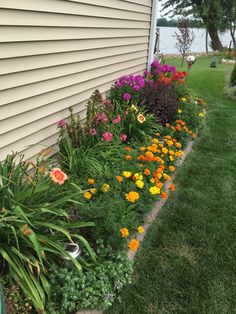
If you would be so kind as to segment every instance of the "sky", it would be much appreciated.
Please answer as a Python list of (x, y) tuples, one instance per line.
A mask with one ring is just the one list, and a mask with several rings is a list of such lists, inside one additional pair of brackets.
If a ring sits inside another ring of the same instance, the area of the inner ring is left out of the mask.
[[(163, 15), (171, 9), (167, 9), (163, 11), (162, 10), (162, 6), (168, 1), (166, 0), (161, 0), (163, 1), (159, 1), (158, 4), (158, 18), (162, 17), (162, 15)], [(167, 18), (169, 17), (167, 16), (166, 16)]]

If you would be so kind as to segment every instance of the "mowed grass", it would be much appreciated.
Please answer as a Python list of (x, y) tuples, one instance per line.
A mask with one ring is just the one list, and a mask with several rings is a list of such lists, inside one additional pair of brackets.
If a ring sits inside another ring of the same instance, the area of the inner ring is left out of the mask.
[[(166, 204), (162, 209), (157, 219), (151, 226), (135, 261), (134, 282), (123, 291), (120, 303), (116, 303), (106, 314), (144, 314), (148, 313), (157, 314), (161, 313), (214, 314), (226, 314), (236, 313), (236, 103), (223, 97), (224, 73), (233, 67), (219, 65), (215, 70), (209, 67), (211, 58), (200, 58), (194, 65), (187, 80), (189, 86), (195, 94), (205, 99), (208, 105), (206, 126), (201, 131), (194, 145), (193, 151), (189, 154), (183, 165), (178, 168), (175, 184), (177, 189), (169, 198)], [(178, 65), (179, 60), (168, 60), (170, 64)]]

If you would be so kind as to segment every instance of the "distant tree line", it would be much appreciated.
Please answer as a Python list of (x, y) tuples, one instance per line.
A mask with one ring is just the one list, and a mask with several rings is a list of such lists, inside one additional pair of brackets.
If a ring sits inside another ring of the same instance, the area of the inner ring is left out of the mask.
[[(157, 19), (157, 26), (160, 27), (178, 27), (178, 19), (169, 19), (162, 17)], [(204, 27), (204, 23), (200, 20), (196, 19), (189, 19), (189, 26), (193, 28), (202, 28)]]

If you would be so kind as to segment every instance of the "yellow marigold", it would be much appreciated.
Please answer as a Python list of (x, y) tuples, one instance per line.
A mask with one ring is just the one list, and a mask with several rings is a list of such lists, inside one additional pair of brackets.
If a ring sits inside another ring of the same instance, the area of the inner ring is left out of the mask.
[(151, 188), (150, 186), (149, 192), (154, 195), (159, 194), (160, 194), (160, 188), (156, 187), (157, 186), (152, 186)]
[(174, 155), (176, 153), (172, 150), (169, 150), (169, 155)]
[(152, 183), (156, 182), (155, 181), (154, 178), (151, 178), (150, 181)]
[(95, 182), (95, 180), (91, 178), (89, 180), (88, 178), (88, 183), (89, 185), (93, 185)]
[(136, 173), (134, 174), (135, 180), (143, 180), (143, 178), (142, 174), (138, 173)]
[(140, 196), (136, 191), (132, 191), (126, 194), (125, 195), (126, 200), (132, 203), (135, 203), (140, 197)]
[(144, 115), (140, 113), (140, 114), (137, 115), (137, 121), (142, 124), (142, 123), (146, 121), (146, 119)]
[(136, 251), (138, 248), (140, 244), (138, 240), (134, 239), (131, 239), (131, 240), (128, 245), (128, 248), (133, 251)]
[(127, 238), (129, 236), (129, 232), (127, 228), (121, 228), (120, 230), (122, 238)]
[(173, 166), (169, 166), (169, 170), (172, 172), (176, 171), (175, 170), (175, 167)]
[(162, 147), (162, 151), (165, 155), (166, 154), (168, 153), (168, 149), (164, 147), (163, 149)]
[(137, 229), (137, 230), (140, 234), (144, 233), (144, 228), (141, 226), (140, 225)]
[(162, 174), (160, 173), (159, 174), (158, 172), (157, 177), (159, 180), (162, 178)]
[(182, 147), (181, 143), (177, 142), (176, 141), (175, 145), (177, 148), (181, 148)]
[(145, 151), (146, 149), (146, 147), (140, 147), (140, 151)]
[(91, 193), (87, 191), (87, 192), (84, 193), (84, 197), (85, 199), (89, 199), (93, 196), (92, 195)]
[(137, 180), (135, 183), (136, 186), (141, 189), (144, 187), (144, 182), (140, 180)]
[(169, 156), (170, 161), (174, 161), (175, 158), (171, 155), (172, 156)]
[(176, 152), (175, 155), (178, 159), (180, 157), (185, 153), (182, 153), (184, 152), (180, 150)]
[(181, 109), (180, 109), (178, 109), (178, 113), (180, 113), (181, 115), (182, 111)]
[(123, 177), (121, 176), (116, 176), (116, 180), (119, 182), (122, 182), (123, 181)]
[(163, 143), (159, 143), (159, 147), (162, 148), (164, 147), (164, 144)]
[(124, 177), (126, 178), (130, 178), (132, 176), (132, 172), (128, 171), (124, 171), (123, 174)]
[(169, 140), (166, 141), (166, 142), (169, 147), (173, 145), (173, 141)]
[(186, 98), (185, 99), (184, 97), (180, 99), (184, 102), (186, 101)]
[(94, 194), (98, 191), (97, 190), (96, 188), (92, 188), (91, 190), (90, 188), (90, 192), (93, 194)]
[(109, 184), (104, 183), (102, 186), (102, 188), (101, 188), (104, 193), (108, 192), (110, 189), (110, 188)]
[(204, 113), (202, 111), (200, 114), (199, 112), (199, 117), (204, 117)]
[(160, 141), (156, 138), (153, 138), (152, 141), (153, 143), (158, 144), (159, 142)]
[(170, 181), (171, 177), (165, 173), (163, 175), (164, 179), (168, 181), (169, 179)]

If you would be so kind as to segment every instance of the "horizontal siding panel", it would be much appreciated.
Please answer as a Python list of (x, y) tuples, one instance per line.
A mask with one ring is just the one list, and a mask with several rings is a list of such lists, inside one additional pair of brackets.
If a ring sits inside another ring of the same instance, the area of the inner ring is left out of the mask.
[(138, 4), (147, 6), (151, 7), (152, 5), (152, 0), (121, 0), (123, 3), (126, 2)]
[[(77, 52), (87, 50), (92, 50), (104, 48), (117, 47), (121, 47), (121, 51), (123, 46), (138, 44), (148, 44), (148, 36), (144, 37), (138, 37), (116, 38), (90, 39), (76, 40), (47, 41), (35, 42), (30, 42), (4, 43), (4, 45), (1, 45), (0, 54), (0, 59), (9, 59), (14, 62), (14, 58), (18, 57), (35, 56), (37, 59), (39, 55), (45, 55), (57, 53), (59, 55), (65, 52)], [(7, 60), (2, 61), (7, 62)]]
[[(25, 99), (2, 106), (0, 112), (0, 120), (8, 121), (6, 119), (37, 108), (41, 107), (45, 108), (46, 105), (51, 106), (51, 104), (57, 102), (59, 107), (61, 101), (65, 104), (64, 108), (68, 107), (67, 103), (76, 103), (76, 101), (79, 101), (80, 93), (87, 90), (91, 90), (91, 94), (97, 87), (106, 84), (110, 84), (120, 76), (122, 75), (129, 74), (131, 70), (128, 67), (124, 69), (116, 72), (114, 70), (113, 72), (97, 78), (86, 81), (64, 88), (58, 90), (54, 90), (48, 93), (36, 96), (32, 98)], [(132, 68), (133, 71), (143, 70), (146, 68), (146, 64), (141, 65), (136, 68)], [(4, 133), (2, 127), (0, 133)], [(7, 126), (7, 123), (4, 124)], [(46, 115), (46, 109), (45, 112)]]
[[(14, 73), (36, 69), (42, 69), (48, 67), (56, 66), (61, 65), (81, 62), (90, 60), (99, 59), (97, 62), (100, 63), (100, 58), (104, 58), (128, 53), (144, 51), (147, 52), (148, 47), (147, 43), (141, 43), (143, 44), (131, 45), (122, 47), (122, 49), (119, 47), (104, 48), (98, 49), (80, 51), (63, 53), (38, 56), (32, 56), (21, 58), (13, 58), (6, 60), (0, 60), (0, 75)], [(27, 73), (24, 74), (27, 75)]]
[[(68, 108), (58, 112), (44, 119), (40, 119), (34, 123), (30, 123), (30, 124), (18, 129), (17, 132), (14, 129), (10, 134), (10, 139), (14, 138), (16, 140), (10, 144), (8, 141), (8, 145), (2, 147), (0, 153), (0, 160), (4, 158), (6, 155), (12, 151), (16, 151), (20, 153), (26, 154), (25, 149), (25, 142), (29, 148), (26, 150), (28, 151), (32, 149), (30, 146), (36, 144), (33, 148), (35, 152), (34, 153), (30, 152), (29, 156), (36, 155), (42, 148), (46, 146), (50, 146), (56, 143), (58, 139), (58, 131), (57, 127), (56, 122), (63, 118), (64, 119), (68, 118), (70, 115)], [(73, 110), (75, 114), (79, 114), (82, 121), (86, 116), (86, 108), (87, 100), (73, 106)], [(37, 143), (41, 143), (41, 139), (48, 137), (54, 137), (54, 142), (48, 144), (47, 140), (43, 141), (43, 145), (38, 145)], [(106, 91), (106, 87), (98, 86), (100, 92)], [(2, 137), (3, 141), (4, 144), (4, 137)], [(138, 71), (137, 73), (142, 73)]]
[(141, 73), (146, 67), (150, 32), (151, 10), (152, 0), (20, 0), (0, 0), (0, 148), (0, 160), (13, 150), (24, 154), (27, 159), (34, 157), (44, 146), (53, 146), (57, 149), (58, 130), (56, 124), (57, 120), (69, 118), (70, 113), (67, 108), (73, 106), (74, 112), (80, 114), (82, 120), (86, 114), (86, 106), (88, 99), (97, 87), (104, 95), (116, 79), (123, 75), (134, 73)]
[(72, 14), (76, 14), (80, 15), (80, 9), (82, 12), (82, 6), (86, 12), (86, 16), (89, 13), (93, 14), (95, 13), (90, 11), (96, 11), (100, 7), (103, 9), (109, 8), (116, 9), (124, 11), (129, 11), (142, 13), (151, 14), (150, 0), (142, 0), (141, 3), (139, 1), (133, 2), (128, 1), (112, 0), (88, 0), (74, 1), (50, 0), (42, 0), (38, 1), (32, 0), (0, 0), (0, 8), (7, 8), (22, 10), (26, 10), (44, 12), (61, 13)]
[(71, 75), (66, 77), (58, 78), (52, 80), (35, 83), (33, 84), (6, 90), (0, 92), (0, 105), (2, 105), (31, 97), (58, 89), (92, 79), (96, 79), (99, 76), (107, 75), (108, 74), (119, 69), (124, 69), (126, 68), (146, 63), (146, 57), (138, 59), (124, 62), (120, 65), (116, 64), (109, 65), (104, 67), (76, 74)]
[(50, 85), (50, 80), (60, 78), (64, 78), (66, 82), (68, 76), (72, 76), (75, 75), (79, 78), (77, 74), (88, 71), (118, 63), (129, 61), (140, 58), (146, 58), (147, 51), (138, 51), (132, 53), (109, 57), (87, 61), (52, 67), (49, 67), (45, 69), (40, 69), (31, 71), (21, 72), (15, 74), (11, 74), (2, 76), (2, 82), (0, 82), (0, 88), (2, 91), (17, 87), (31, 84), (46, 81), (48, 81), (47, 84)]
[[(102, 28), (106, 27), (117, 28), (121, 28), (124, 23), (124, 27), (131, 28), (144, 28), (148, 27), (148, 22), (150, 22), (150, 15), (146, 15), (138, 13), (133, 12), (113, 10), (114, 9), (98, 8), (101, 10), (94, 10), (94, 7), (88, 17), (88, 9), (80, 10), (79, 15), (75, 15), (52, 13), (47, 13), (27, 11), (0, 9), (0, 25), (29, 26), (45, 26), (68, 27), (98, 27)], [(92, 8), (90, 5), (90, 9)]]
[[(94, 88), (85, 91), (81, 90), (77, 87), (76, 93), (72, 96), (65, 97), (59, 100), (52, 102), (48, 103), (43, 106), (42, 105), (31, 110), (29, 110), (1, 121), (1, 146), (5, 146), (7, 144), (7, 140), (10, 141), (16, 141), (11, 134), (10, 138), (8, 132), (15, 130), (16, 136), (19, 136), (17, 129), (33, 121), (44, 118), (53, 113), (61, 110), (66, 109), (73, 104), (77, 102), (81, 101), (81, 97), (84, 97), (83, 101), (84, 100), (88, 99), (94, 90)], [(143, 70), (145, 68), (145, 64), (141, 64), (126, 70), (117, 72), (113, 80), (117, 79), (117, 74), (122, 75), (129, 73), (131, 69), (136, 72)], [(97, 84), (96, 88), (103, 89), (102, 92), (109, 89), (111, 82), (106, 82), (99, 85)], [(64, 93), (64, 90), (60, 91)]]
[(0, 38), (0, 42), (7, 42), (32, 41), (51, 40), (76, 39), (101, 38), (127, 37), (142, 36), (148, 36), (150, 30), (146, 29), (102, 29), (96, 28), (92, 29), (84, 28), (67, 28), (45, 27), (25, 27), (5, 26), (1, 26)]

